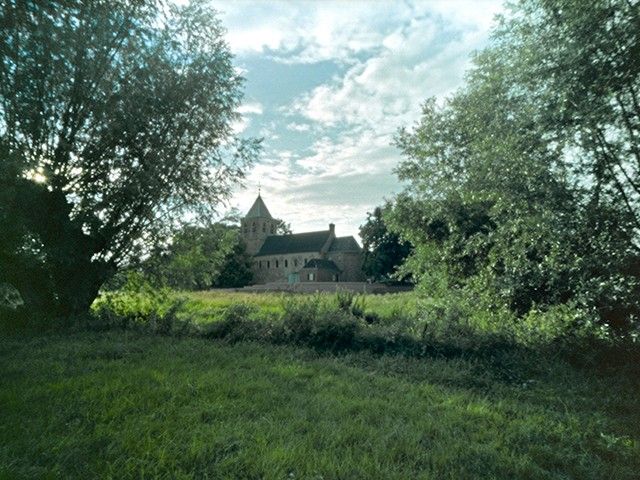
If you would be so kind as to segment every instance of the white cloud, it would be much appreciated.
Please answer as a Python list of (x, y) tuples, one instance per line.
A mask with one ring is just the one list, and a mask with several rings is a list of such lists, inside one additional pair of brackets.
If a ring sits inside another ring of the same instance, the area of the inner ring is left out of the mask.
[(232, 122), (231, 127), (233, 131), (234, 134), (237, 135), (243, 132), (249, 127), (250, 121), (247, 117), (242, 117)]
[(377, 136), (370, 131), (354, 132), (349, 131), (335, 139), (325, 136), (314, 142), (309, 155), (300, 155), (290, 150), (283, 150), (257, 164), (248, 176), (246, 189), (236, 193), (233, 201), (243, 213), (251, 206), (260, 185), (265, 200), (272, 214), (290, 221), (295, 232), (309, 231), (323, 229), (330, 220), (336, 223), (339, 235), (357, 235), (357, 227), (364, 222), (367, 212), (382, 201), (382, 197), (398, 190), (400, 184), (391, 173), (399, 158), (397, 150), (390, 146), (390, 136)]
[(286, 128), (291, 131), (304, 132), (308, 131), (312, 128), (309, 124), (305, 123), (297, 123), (294, 122), (287, 124)]
[[(322, 2), (300, 3), (277, 2), (224, 4), (228, 15), (222, 20), (229, 29), (229, 42), (237, 54), (262, 54), (284, 63), (311, 63), (329, 59), (344, 66), (343, 75), (297, 96), (278, 114), (295, 118), (263, 128), (265, 140), (282, 137), (279, 149), (256, 166), (247, 179), (247, 190), (237, 193), (233, 200), (242, 212), (250, 207), (261, 183), (263, 196), (273, 215), (292, 223), (295, 232), (326, 228), (325, 222), (335, 221), (340, 235), (356, 234), (368, 211), (400, 187), (392, 171), (400, 159), (399, 151), (390, 145), (397, 129), (418, 119), (422, 102), (432, 96), (442, 99), (460, 86), (472, 51), (483, 46), (494, 14), (500, 11), (500, 1), (436, 1), (417, 3)], [(288, 131), (318, 133), (319, 137), (305, 150), (282, 146)]]
[(495, 15), (502, 11), (504, 2), (501, 0), (430, 0), (428, 6), (432, 11), (442, 16), (446, 21), (461, 25), (478, 29), (484, 31), (488, 31), (492, 25)]
[(417, 2), (332, 1), (312, 2), (281, 1), (256, 1), (222, 2), (217, 7), (228, 30), (226, 37), (233, 52), (239, 55), (250, 54), (267, 54), (283, 63), (312, 63), (324, 60), (351, 62), (356, 56), (365, 52), (374, 52), (382, 47), (395, 48), (400, 39), (393, 31), (395, 26), (406, 24), (429, 17), (433, 20), (456, 25), (464, 28), (487, 31), (495, 13), (500, 10), (501, 0), (436, 0)]
[[(314, 122), (330, 126), (340, 123), (368, 125), (380, 132), (388, 132), (396, 129), (401, 125), (414, 122), (420, 111), (419, 105), (427, 98), (433, 96), (443, 98), (451, 93), (460, 85), (472, 51), (486, 39), (486, 32), (474, 31), (443, 32), (433, 19), (427, 18), (420, 21), (414, 21), (410, 27), (395, 31), (386, 38), (386, 47), (379, 53), (353, 65), (342, 78), (319, 86), (295, 100), (289, 109), (294, 113), (299, 114)], [(444, 44), (442, 39), (445, 34), (449, 35), (449, 41)]]
[(246, 103), (241, 105), (237, 110), (237, 112), (243, 115), (248, 114), (252, 114), (259, 115), (263, 114), (263, 105), (257, 102), (253, 102), (251, 103)]
[(219, 7), (223, 22), (228, 29), (226, 37), (233, 52), (237, 54), (268, 53), (274, 58), (286, 63), (310, 63), (326, 60), (335, 60), (346, 61), (359, 53), (378, 48), (385, 34), (385, 25), (389, 24), (389, 15), (398, 21), (405, 21), (411, 18), (412, 8), (403, 4), (395, 4), (393, 8), (389, 5), (374, 3), (377, 8), (372, 8), (372, 3), (352, 1), (295, 2), (273, 1), (268, 3), (262, 2), (249, 2), (221, 3)]

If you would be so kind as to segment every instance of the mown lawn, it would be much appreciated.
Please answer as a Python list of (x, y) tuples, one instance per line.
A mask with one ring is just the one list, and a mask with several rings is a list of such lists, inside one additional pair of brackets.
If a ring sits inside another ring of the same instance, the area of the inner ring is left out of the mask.
[(475, 358), (407, 358), (400, 356), (377, 356), (362, 352), (334, 356), (303, 348), (242, 343), (230, 344), (198, 338), (174, 338), (122, 332), (35, 335), (11, 334), (0, 340), (0, 478), (119, 478), (413, 479), (542, 478), (555, 479), (634, 479), (640, 471), (640, 406), (638, 400), (638, 380), (615, 371), (595, 372), (571, 366), (559, 358), (503, 359), (503, 363)]

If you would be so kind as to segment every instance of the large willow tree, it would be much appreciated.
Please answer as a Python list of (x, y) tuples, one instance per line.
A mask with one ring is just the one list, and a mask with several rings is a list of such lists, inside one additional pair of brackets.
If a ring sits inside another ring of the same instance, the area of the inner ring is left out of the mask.
[(242, 79), (235, 71), (220, 22), (205, 2), (198, 1), (179, 7), (156, 0), (19, 0), (4, 0), (0, 12), (0, 233), (0, 280), (19, 289), (28, 306), (44, 308), (54, 315), (86, 311), (102, 283), (123, 264), (140, 254), (188, 214), (208, 212), (224, 199), (256, 152), (257, 143), (235, 139), (232, 128), (241, 96)]
[(397, 174), (409, 184), (399, 199), (394, 224), (417, 248), (409, 267), (428, 284), (457, 288), (523, 314), (532, 309), (569, 302), (597, 313), (608, 326), (627, 327), (637, 318), (640, 245), (640, 3), (636, 0), (522, 0), (511, 4), (492, 32), (489, 46), (478, 54), (462, 88), (442, 104), (427, 100), (420, 122), (411, 130), (401, 130), (397, 141), (405, 156)]

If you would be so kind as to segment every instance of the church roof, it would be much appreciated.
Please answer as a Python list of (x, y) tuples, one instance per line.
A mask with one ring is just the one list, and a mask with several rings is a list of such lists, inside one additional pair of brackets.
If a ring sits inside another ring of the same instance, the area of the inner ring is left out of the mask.
[(329, 252), (358, 252), (362, 250), (353, 236), (347, 236), (345, 237), (337, 237), (332, 243)]
[(303, 268), (307, 269), (311, 268), (320, 269), (331, 270), (335, 271), (340, 272), (340, 270), (334, 262), (330, 260), (322, 259), (311, 259), (305, 264)]
[(286, 235), (273, 235), (266, 238), (261, 248), (255, 256), (261, 256), (277, 254), (303, 253), (308, 252), (320, 252), (330, 234), (330, 230)]
[(260, 195), (259, 194), (254, 203), (244, 218), (267, 218), (271, 219), (272, 217)]

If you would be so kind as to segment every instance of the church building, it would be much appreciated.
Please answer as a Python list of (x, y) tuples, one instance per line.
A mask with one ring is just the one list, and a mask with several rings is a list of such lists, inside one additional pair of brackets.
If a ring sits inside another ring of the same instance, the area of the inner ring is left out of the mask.
[(330, 222), (328, 230), (295, 234), (281, 235), (276, 234), (278, 220), (272, 217), (259, 193), (253, 205), (241, 222), (241, 231), (249, 254), (253, 256), (254, 283), (261, 284), (276, 282), (296, 283), (301, 282), (357, 282), (365, 280), (362, 270), (362, 250), (353, 236), (336, 237), (335, 225)]

